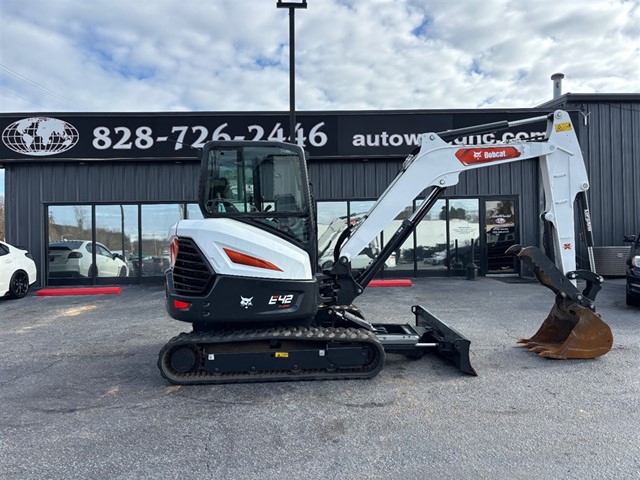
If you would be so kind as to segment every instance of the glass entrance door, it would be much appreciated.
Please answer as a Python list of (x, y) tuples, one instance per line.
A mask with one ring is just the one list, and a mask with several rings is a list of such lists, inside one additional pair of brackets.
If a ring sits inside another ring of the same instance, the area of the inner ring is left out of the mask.
[(502, 199), (484, 200), (486, 254), (485, 259), (486, 265), (484, 269), (487, 273), (516, 273), (519, 264), (514, 256), (505, 253), (508, 248), (513, 245), (519, 243), (519, 228), (517, 214), (516, 198), (504, 198)]

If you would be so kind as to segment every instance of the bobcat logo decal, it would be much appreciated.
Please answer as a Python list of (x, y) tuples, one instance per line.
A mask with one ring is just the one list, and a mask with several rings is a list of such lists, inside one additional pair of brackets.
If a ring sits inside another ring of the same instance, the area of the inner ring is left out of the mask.
[(253, 306), (252, 302), (253, 298), (253, 297), (248, 298), (244, 297), (241, 296), (240, 304), (243, 308), (247, 309)]

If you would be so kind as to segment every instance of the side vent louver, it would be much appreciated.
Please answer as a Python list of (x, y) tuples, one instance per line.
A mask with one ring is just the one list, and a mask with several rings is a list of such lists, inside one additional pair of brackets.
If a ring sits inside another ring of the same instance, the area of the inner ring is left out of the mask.
[(208, 267), (201, 253), (192, 240), (188, 238), (178, 238), (178, 253), (173, 270), (173, 279), (176, 292), (181, 295), (196, 296), (204, 295), (209, 288), (212, 280), (214, 276)]

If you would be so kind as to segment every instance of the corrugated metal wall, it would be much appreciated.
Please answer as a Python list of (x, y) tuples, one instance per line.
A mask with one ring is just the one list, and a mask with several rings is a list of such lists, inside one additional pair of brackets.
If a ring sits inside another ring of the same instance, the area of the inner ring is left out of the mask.
[(624, 245), (623, 240), (625, 234), (636, 234), (640, 229), (640, 102), (585, 102), (583, 103), (571, 103), (569, 107), (581, 109), (584, 113), (581, 117), (578, 131), (590, 179), (590, 196), (595, 242), (596, 246), (609, 246)]
[(98, 162), (81, 164), (73, 162), (6, 164), (6, 198), (11, 200), (6, 202), (6, 237), (10, 243), (27, 247), (32, 254), (40, 272), (44, 272), (45, 244), (45, 205), (50, 203), (79, 204), (97, 203), (182, 202), (196, 202), (199, 174), (199, 163), (150, 162)]

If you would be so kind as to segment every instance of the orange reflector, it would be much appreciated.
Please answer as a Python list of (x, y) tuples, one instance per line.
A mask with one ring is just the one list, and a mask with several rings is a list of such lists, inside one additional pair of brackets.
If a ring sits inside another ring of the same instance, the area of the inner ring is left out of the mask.
[(370, 287), (408, 287), (413, 285), (410, 279), (399, 279), (397, 280), (373, 280), (367, 285)]
[(185, 309), (190, 307), (191, 305), (191, 304), (186, 302), (175, 299), (174, 300), (174, 307), (177, 309)]
[(174, 266), (177, 258), (179, 247), (178, 243), (178, 239), (175, 237), (171, 240), (170, 247), (170, 267), (172, 270)]
[(119, 287), (92, 287), (80, 288), (74, 287), (72, 288), (55, 288), (41, 289), (37, 292), (37, 296), (55, 296), (78, 295), (110, 294), (120, 294), (123, 290)]
[(268, 261), (235, 251), (227, 248), (223, 248), (225, 252), (232, 262), (235, 263), (254, 267), (278, 271), (283, 271), (279, 267)]

